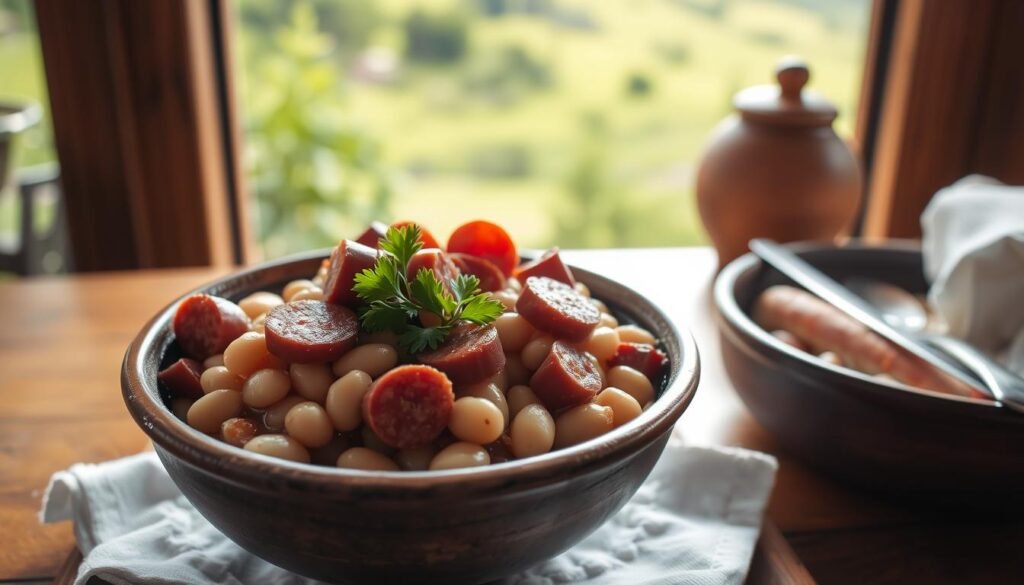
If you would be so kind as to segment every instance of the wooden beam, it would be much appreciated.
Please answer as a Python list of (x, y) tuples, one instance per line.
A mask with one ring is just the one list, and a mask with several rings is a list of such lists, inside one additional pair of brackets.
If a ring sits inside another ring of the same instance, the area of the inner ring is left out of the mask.
[(920, 213), (937, 190), (972, 172), (986, 172), (1006, 181), (1021, 181), (1021, 145), (1024, 140), (1024, 91), (1019, 61), (1022, 50), (1020, 30), (1024, 30), (1024, 11), (1016, 0), (988, 0), (977, 2), (933, 2), (926, 0), (902, 0), (898, 5), (893, 42), (871, 166), (869, 200), (864, 231), (868, 237), (920, 237)]
[(211, 40), (210, 5), (206, 0), (101, 0), (93, 2), (65, 2), (61, 0), (36, 0), (36, 11), (54, 121), (54, 131), (67, 206), (74, 267), (79, 270), (93, 270), (228, 264), (239, 259), (233, 242), (238, 223), (229, 203), (225, 147)]

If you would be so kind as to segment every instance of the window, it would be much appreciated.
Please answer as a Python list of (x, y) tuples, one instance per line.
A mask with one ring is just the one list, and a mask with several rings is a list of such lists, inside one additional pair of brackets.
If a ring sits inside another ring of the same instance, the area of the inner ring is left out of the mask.
[(731, 111), (731, 95), (747, 85), (771, 82), (775, 59), (790, 52), (803, 55), (812, 66), (812, 87), (834, 100), (841, 111), (836, 130), (848, 137), (854, 125), (871, 1), (867, 0), (612, 0), (597, 2), (558, 0), (479, 0), (475, 1), (239, 0), (234, 4), (238, 46), (236, 64), (255, 234), (269, 257), (329, 244), (346, 235), (359, 233), (370, 219), (417, 219), (441, 235), (468, 218), (494, 218), (506, 226), (523, 245), (577, 247), (680, 245), (704, 242), (691, 189), (700, 151), (714, 125)]
[[(0, 274), (13, 271), (25, 273), (54, 272), (64, 268), (64, 260), (51, 244), (60, 234), (54, 234), (58, 195), (55, 188), (56, 168), (46, 93), (46, 86), (37, 33), (30, 0), (0, 0), (0, 121)], [(26, 244), (22, 222), (31, 222), (32, 240)]]

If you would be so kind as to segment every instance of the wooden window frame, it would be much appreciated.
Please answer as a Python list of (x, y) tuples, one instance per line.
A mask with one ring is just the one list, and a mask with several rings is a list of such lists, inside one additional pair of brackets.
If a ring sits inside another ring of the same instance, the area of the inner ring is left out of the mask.
[(874, 10), (878, 27), (891, 27), (890, 42), (867, 63), (864, 95), (874, 97), (862, 105), (858, 128), (866, 134), (865, 164), (868, 194), (862, 234), (869, 239), (921, 237), (920, 215), (936, 191), (971, 173), (984, 173), (1011, 184), (1024, 184), (1024, 73), (1018, 63), (1024, 50), (1024, 3), (1014, 0), (983, 0), (976, 2), (936, 2), (929, 0), (876, 0)]
[(243, 176), (238, 162), (239, 142), (229, 72), (230, 27), (223, 0), (99, 0), (88, 2), (34, 0), (50, 98), (56, 148), (61, 166), (61, 182), (67, 210), (73, 269), (102, 270), (243, 263), (248, 258)]
[[(230, 0), (97, 0), (90, 2), (35, 0), (67, 210), (74, 268), (86, 270), (243, 263), (256, 257), (247, 222), (248, 201), (240, 155), (241, 141), (233, 83)], [(920, 237), (919, 215), (936, 190), (971, 172), (985, 173), (1011, 183), (1024, 184), (1024, 80), (1015, 61), (1024, 51), (1024, 2), (1005, 0), (948, 3), (925, 0), (874, 0), (854, 145), (865, 169), (866, 203), (853, 233), (870, 238)]]

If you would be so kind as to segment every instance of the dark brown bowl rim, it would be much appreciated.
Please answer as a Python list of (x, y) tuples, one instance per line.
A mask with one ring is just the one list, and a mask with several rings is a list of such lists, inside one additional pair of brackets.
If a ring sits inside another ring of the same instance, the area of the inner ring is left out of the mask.
[(128, 348), (122, 366), (122, 393), (129, 411), (140, 428), (162, 449), (193, 466), (221, 476), (227, 481), (246, 488), (272, 481), (281, 489), (303, 491), (305, 486), (315, 485), (319, 492), (411, 493), (445, 488), (468, 492), (480, 492), (501, 484), (548, 483), (560, 476), (592, 467), (601, 467), (633, 455), (671, 429), (692, 401), (699, 379), (700, 365), (696, 343), (689, 332), (682, 334), (664, 312), (636, 291), (600, 275), (575, 267), (571, 267), (581, 280), (621, 289), (624, 294), (644, 306), (644, 311), (662, 322), (679, 346), (683, 363), (674, 364), (662, 394), (639, 417), (596, 440), (535, 457), (478, 468), (422, 472), (373, 472), (317, 466), (287, 461), (239, 449), (193, 429), (173, 415), (155, 396), (159, 396), (155, 378), (150, 380), (141, 375), (146, 356), (155, 351), (163, 351), (156, 340), (170, 324), (174, 308), (187, 296), (234, 281), (253, 280), (255, 274), (273, 268), (326, 257), (328, 250), (318, 250), (259, 264), (206, 283), (187, 292), (168, 304), (149, 320)]
[[(966, 409), (979, 409), (975, 413), (987, 416), (1007, 410), (996, 401), (950, 395), (917, 388), (896, 381), (882, 380), (852, 369), (827, 363), (817, 357), (782, 342), (754, 322), (740, 307), (734, 295), (736, 283), (741, 275), (762, 268), (763, 262), (752, 253), (747, 253), (731, 262), (721, 270), (714, 284), (714, 297), (719, 317), (730, 327), (759, 343), (768, 350), (783, 354), (819, 371), (822, 377), (836, 376), (861, 382), (861, 388), (869, 391), (890, 393), (895, 390), (923, 400), (944, 402), (950, 405), (959, 405)], [(800, 242), (784, 244), (797, 254), (814, 251), (831, 249), (836, 251), (885, 250), (920, 253), (920, 247), (916, 242), (896, 240), (880, 244), (852, 241), (842, 245), (826, 244), (819, 242)]]

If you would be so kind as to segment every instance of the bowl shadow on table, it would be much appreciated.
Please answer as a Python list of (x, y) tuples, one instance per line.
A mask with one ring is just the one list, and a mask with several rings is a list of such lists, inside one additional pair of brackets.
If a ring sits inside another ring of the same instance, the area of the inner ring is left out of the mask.
[[(793, 283), (777, 271), (749, 254), (723, 268), (714, 289), (723, 360), (730, 379), (752, 415), (778, 439), (783, 448), (816, 469), (844, 483), (905, 505), (970, 510), (992, 506), (1006, 508), (1003, 496), (1024, 491), (1024, 417), (989, 402), (941, 396), (882, 381), (845, 368), (834, 366), (785, 344), (756, 325), (748, 315), (759, 293), (772, 285)], [(842, 247), (805, 243), (791, 246), (799, 255), (837, 280), (856, 275), (890, 283), (918, 294), (927, 291), (919, 248), (900, 242), (878, 247), (854, 243)]]
[[(661, 337), (673, 365), (656, 403), (635, 421), (611, 432), (605, 439), (537, 457), (476, 470), (387, 474), (307, 466), (242, 451), (189, 428), (169, 412), (155, 383), (157, 371), (175, 357), (173, 337), (168, 328), (175, 302), (149, 322), (129, 349), (121, 376), (125, 401), (137, 423), (153, 440), (157, 453), (174, 482), (204, 517), (241, 547), (281, 567), (320, 580), (348, 583), (481, 583), (524, 570), (571, 547), (618, 511), (645, 480), (667, 444), (673, 425), (692, 400), (699, 377), (699, 357), (691, 335), (679, 333), (665, 315), (637, 293), (598, 275), (573, 269), (594, 295)], [(325, 253), (313, 253), (262, 265), (225, 278), (196, 290), (235, 299), (257, 290), (274, 290), (288, 281), (314, 274)]]

